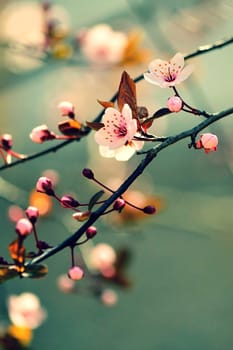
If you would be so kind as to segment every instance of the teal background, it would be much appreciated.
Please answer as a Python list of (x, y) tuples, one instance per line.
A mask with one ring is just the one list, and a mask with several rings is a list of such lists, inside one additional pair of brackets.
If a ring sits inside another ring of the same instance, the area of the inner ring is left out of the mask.
[[(207, 155), (201, 151), (187, 150), (187, 139), (167, 149), (159, 155), (134, 186), (149, 195), (153, 193), (164, 200), (165, 208), (154, 217), (123, 227), (104, 221), (97, 223), (98, 233), (95, 242), (107, 242), (115, 247), (128, 246), (132, 251), (132, 261), (128, 269), (128, 274), (133, 283), (132, 289), (118, 291), (119, 301), (114, 308), (106, 308), (97, 299), (81, 295), (64, 295), (57, 289), (56, 280), (60, 274), (66, 273), (70, 263), (68, 251), (64, 251), (48, 260), (49, 274), (46, 278), (36, 281), (14, 279), (0, 286), (1, 317), (2, 321), (8, 320), (5, 306), (7, 295), (30, 291), (39, 295), (42, 303), (48, 312), (48, 320), (35, 331), (32, 348), (50, 350), (74, 349), (89, 350), (99, 349), (126, 350), (231, 350), (233, 346), (233, 291), (232, 180), (233, 161), (232, 154), (232, 117), (227, 117), (207, 130), (220, 136), (218, 152)], [(118, 85), (122, 68), (98, 70), (85, 66), (69, 65), (65, 62), (50, 62), (39, 69), (17, 74), (10, 72), (2, 59), (1, 72), (1, 118), (0, 133), (12, 133), (16, 150), (23, 153), (32, 153), (46, 148), (48, 144), (40, 145), (32, 144), (28, 135), (34, 126), (46, 123), (56, 132), (56, 122), (60, 121), (56, 107), (61, 97), (70, 98), (77, 106), (78, 113), (83, 120), (92, 120), (100, 109), (96, 102), (97, 98), (107, 100), (112, 96)], [(144, 32), (144, 45), (152, 51), (154, 57), (171, 57), (176, 51), (187, 52), (195, 51), (198, 46), (232, 36), (233, 1), (112, 1), (96, 0), (91, 2), (64, 0), (55, 2), (64, 6), (70, 15), (72, 31), (103, 22), (108, 23), (121, 30), (138, 27)], [(43, 170), (52, 168), (59, 172), (60, 180), (57, 189), (59, 193), (76, 192), (80, 198), (87, 198), (98, 189), (81, 177), (82, 168), (92, 166), (98, 178), (107, 180), (117, 173), (122, 178), (126, 177), (139, 161), (136, 156), (126, 165), (100, 159), (91, 135), (88, 140), (72, 144), (56, 153), (1, 172), (1, 177), (18, 188), (12, 191), (0, 186), (0, 210), (1, 236), (0, 255), (7, 255), (7, 245), (14, 237), (14, 225), (7, 220), (7, 209), (12, 202), (26, 208), (29, 194)], [(187, 101), (198, 108), (214, 112), (230, 107), (232, 103), (232, 58), (233, 50), (231, 46), (191, 60), (195, 67), (195, 73), (179, 90)], [(40, 220), (39, 231), (40, 237), (55, 244), (67, 237), (75, 228), (68, 230), (64, 227), (64, 220), (70, 220), (67, 213), (56, 205), (51, 216)], [(143, 81), (137, 87), (139, 104), (148, 106), (151, 113), (165, 104), (170, 92), (151, 85)], [(156, 134), (174, 134), (195, 125), (197, 119), (184, 113), (166, 118), (154, 126)], [(124, 67), (133, 78), (147, 69), (147, 63), (139, 65)], [(191, 31), (192, 18), (199, 20), (199, 30)], [(181, 19), (188, 18), (186, 30)], [(5, 7), (8, 2), (4, 1), (0, 6)]]

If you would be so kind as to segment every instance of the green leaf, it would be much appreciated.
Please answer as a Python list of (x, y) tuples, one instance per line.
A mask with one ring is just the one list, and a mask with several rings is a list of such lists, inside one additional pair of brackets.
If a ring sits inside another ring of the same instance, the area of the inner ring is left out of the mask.
[(104, 191), (102, 190), (100, 191), (99, 191), (93, 195), (89, 202), (88, 207), (88, 211), (91, 211), (94, 206), (102, 196), (104, 193)]

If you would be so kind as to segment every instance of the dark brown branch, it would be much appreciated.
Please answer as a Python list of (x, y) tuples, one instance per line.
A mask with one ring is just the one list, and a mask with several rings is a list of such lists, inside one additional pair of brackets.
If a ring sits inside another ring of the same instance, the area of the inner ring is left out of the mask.
[(41, 255), (33, 259), (28, 264), (30, 265), (38, 263), (45, 260), (50, 257), (61, 251), (67, 247), (72, 246), (78, 241), (85, 232), (89, 226), (93, 225), (106, 210), (109, 206), (113, 204), (116, 199), (123, 195), (123, 194), (130, 186), (144, 171), (157, 155), (160, 152), (164, 149), (181, 140), (189, 137), (196, 136), (200, 131), (204, 129), (208, 126), (225, 117), (233, 114), (233, 107), (225, 110), (218, 113), (213, 114), (207, 119), (206, 119), (193, 128), (180, 133), (174, 136), (170, 136), (163, 142), (153, 148), (146, 154), (145, 158), (141, 161), (137, 167), (131, 174), (122, 184), (96, 211), (92, 213), (90, 217), (75, 233), (59, 244), (51, 249), (46, 251)]

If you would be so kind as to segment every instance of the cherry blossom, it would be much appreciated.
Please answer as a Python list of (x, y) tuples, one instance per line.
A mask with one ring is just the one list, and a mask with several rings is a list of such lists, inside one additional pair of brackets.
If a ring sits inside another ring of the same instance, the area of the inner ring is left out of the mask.
[(13, 295), (9, 296), (8, 301), (8, 309), (9, 317), (12, 323), (17, 326), (21, 327), (25, 327), (30, 329), (34, 329), (40, 326), (43, 321), (45, 320), (46, 316), (46, 311), (41, 307), (39, 298), (35, 295), (31, 293), (23, 293), (20, 295)]
[(16, 224), (16, 232), (21, 236), (26, 236), (30, 234), (32, 230), (32, 224), (29, 220), (25, 218), (21, 218), (21, 220), (20, 218)]
[(154, 60), (150, 63), (148, 68), (149, 72), (144, 73), (144, 79), (151, 83), (159, 86), (163, 88), (175, 86), (175, 85), (179, 84), (189, 77), (193, 70), (193, 65), (187, 65), (184, 69), (184, 57), (181, 53), (177, 53), (170, 61), (166, 61), (159, 59)]
[(47, 125), (44, 124), (36, 127), (31, 131), (30, 135), (29, 135), (32, 141), (36, 143), (42, 143), (45, 141), (51, 140), (56, 138), (55, 134), (48, 129)]
[(180, 97), (176, 96), (173, 96), (168, 99), (167, 104), (168, 109), (172, 112), (179, 112), (182, 108), (183, 103)]
[(103, 157), (110, 158), (114, 157), (118, 160), (125, 161), (129, 159), (134, 154), (136, 150), (140, 150), (143, 146), (144, 143), (141, 141), (133, 140), (134, 136), (137, 136), (137, 121), (132, 116), (132, 112), (128, 104), (124, 104), (121, 112), (112, 107), (107, 108), (103, 117), (103, 122), (104, 126), (99, 130), (95, 134), (95, 140), (99, 145), (99, 149), (100, 153)]
[(81, 49), (83, 54), (87, 60), (93, 63), (102, 64), (115, 64), (120, 62), (123, 60), (125, 51), (128, 41), (127, 36), (121, 32), (115, 31), (109, 26), (105, 24), (99, 24), (88, 30), (82, 32), (82, 35), (78, 38)]

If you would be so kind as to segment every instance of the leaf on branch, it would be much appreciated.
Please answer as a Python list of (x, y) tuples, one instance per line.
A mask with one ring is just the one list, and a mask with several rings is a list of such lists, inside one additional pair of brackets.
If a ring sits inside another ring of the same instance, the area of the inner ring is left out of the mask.
[(162, 108), (158, 110), (157, 110), (150, 119), (156, 119), (162, 117), (171, 113), (173, 113), (167, 108)]
[(144, 121), (141, 125), (141, 129), (142, 128), (144, 132), (146, 132), (148, 128), (149, 129), (152, 125), (154, 120), (150, 118), (148, 118), (148, 119)]
[(99, 122), (88, 122), (87, 120), (86, 124), (88, 127), (96, 131), (100, 130), (103, 126), (104, 128), (104, 124)]
[(93, 195), (89, 202), (88, 207), (88, 211), (91, 211), (94, 206), (102, 196), (104, 193), (104, 191), (102, 190), (100, 191), (99, 191)]
[(47, 275), (48, 271), (48, 269), (46, 265), (41, 265), (37, 264), (36, 265), (26, 266), (25, 269), (26, 270), (22, 273), (22, 277), (31, 278), (36, 278), (34, 279), (41, 278)]
[(77, 120), (64, 120), (66, 121), (59, 122), (58, 127), (61, 133), (66, 136), (82, 136), (81, 125)]
[(128, 104), (132, 111), (133, 118), (137, 119), (137, 111), (136, 90), (136, 85), (133, 80), (125, 70), (122, 74), (120, 84), (118, 90), (117, 102), (119, 110), (121, 111), (124, 105), (124, 104)]
[(0, 283), (2, 283), (8, 280), (17, 276), (18, 276), (18, 272), (17, 269), (12, 266), (0, 265)]
[(98, 99), (97, 102), (102, 106), (105, 108), (112, 107), (114, 107), (114, 103), (110, 101), (103, 101)]

